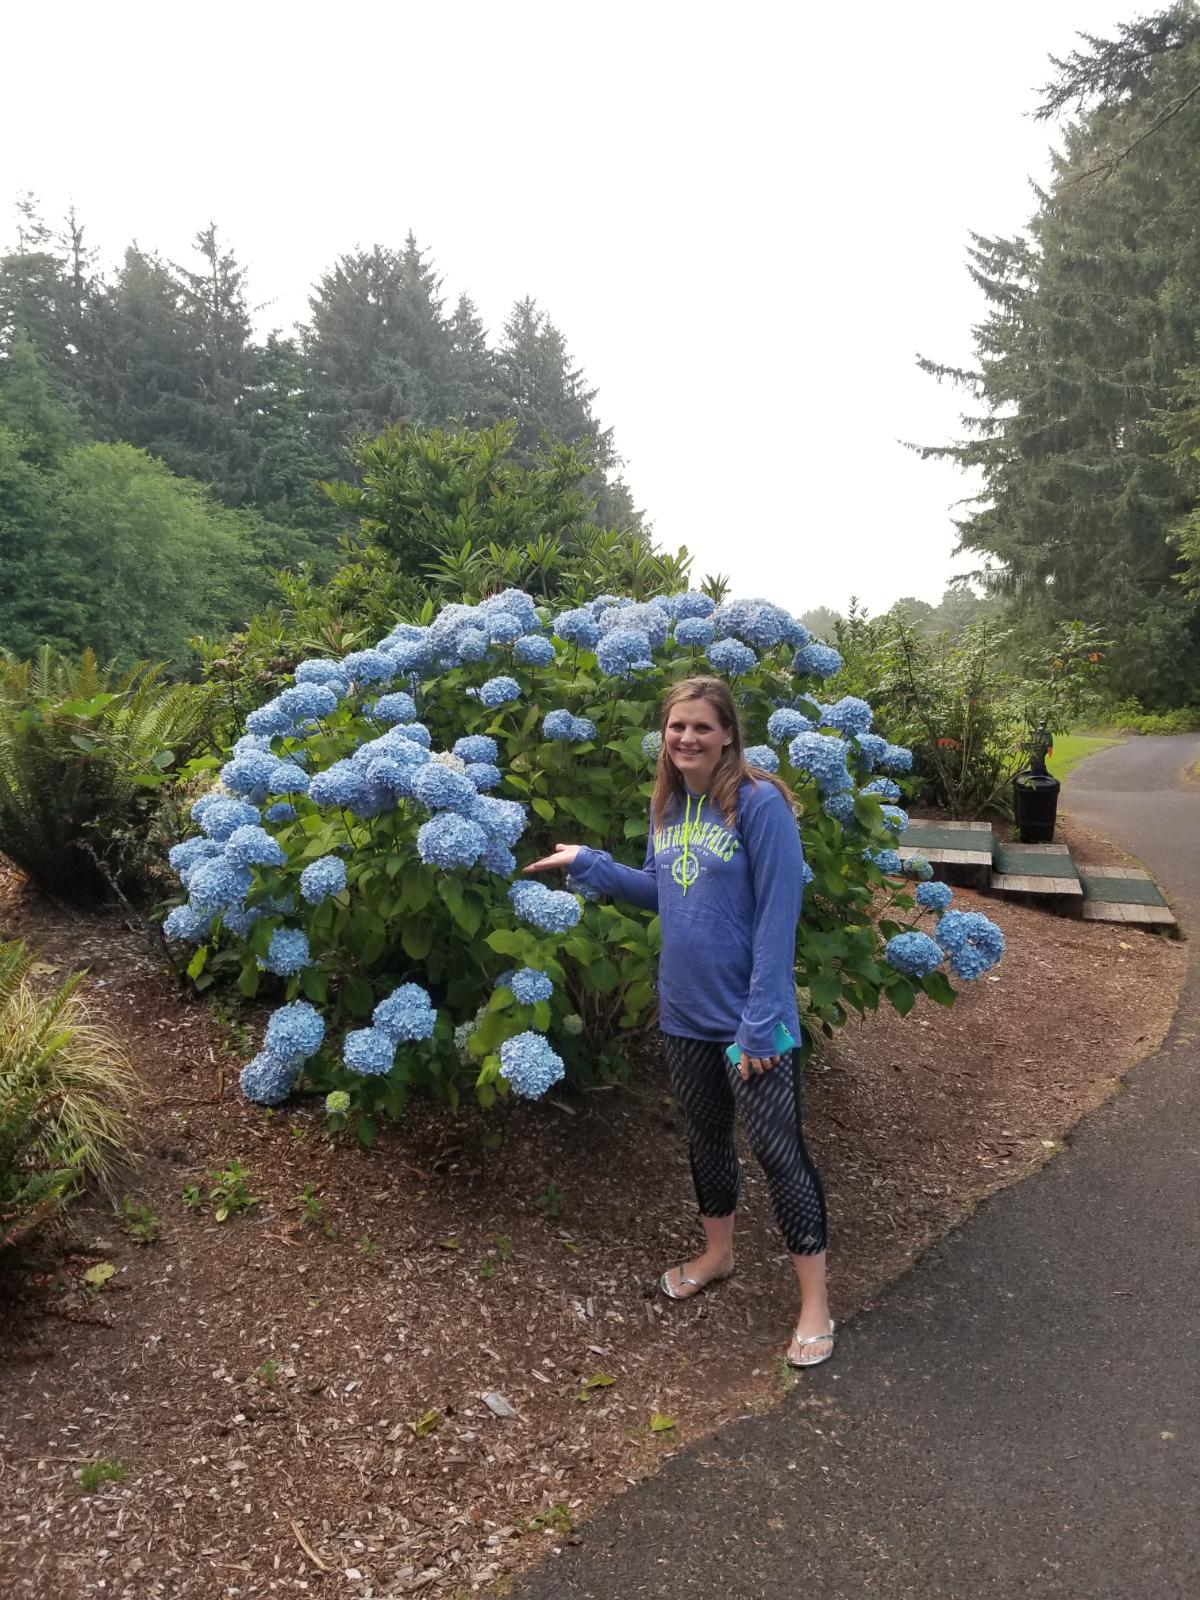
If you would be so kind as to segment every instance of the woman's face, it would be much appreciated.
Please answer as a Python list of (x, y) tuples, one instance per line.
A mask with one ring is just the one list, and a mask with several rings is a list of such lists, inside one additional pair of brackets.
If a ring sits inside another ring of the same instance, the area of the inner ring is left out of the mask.
[(706, 791), (724, 750), (733, 742), (733, 731), (724, 728), (713, 704), (702, 698), (678, 701), (670, 711), (664, 734), (668, 754), (693, 792), (702, 793)]

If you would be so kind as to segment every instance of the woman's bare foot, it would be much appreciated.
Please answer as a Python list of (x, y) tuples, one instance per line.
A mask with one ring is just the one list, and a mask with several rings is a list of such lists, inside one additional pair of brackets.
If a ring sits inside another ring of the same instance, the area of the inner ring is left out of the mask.
[(709, 1284), (728, 1278), (734, 1270), (734, 1258), (731, 1252), (717, 1252), (707, 1251), (681, 1266), (669, 1269), (659, 1282), (667, 1297), (681, 1300), (691, 1298)]

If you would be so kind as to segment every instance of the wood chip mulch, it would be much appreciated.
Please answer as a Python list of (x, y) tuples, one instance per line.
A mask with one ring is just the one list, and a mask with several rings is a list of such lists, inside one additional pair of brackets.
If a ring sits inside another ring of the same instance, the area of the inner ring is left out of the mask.
[[(36, 944), (47, 976), (87, 965), (93, 1012), (120, 1030), (145, 1084), (144, 1151), (123, 1190), (162, 1222), (157, 1242), (138, 1245), (103, 1198), (82, 1201), (45, 1265), (0, 1312), (0, 1589), (13, 1600), (211, 1600), (215, 1597), (504, 1594), (512, 1573), (574, 1538), (583, 1518), (680, 1448), (739, 1415), (781, 1402), (797, 1385), (781, 1360), (794, 1311), (790, 1272), (753, 1159), (747, 1159), (738, 1275), (720, 1290), (676, 1306), (653, 1293), (659, 1272), (697, 1248), (682, 1121), (652, 1049), (627, 1087), (564, 1094), (499, 1117), (418, 1105), (369, 1150), (327, 1138), (320, 1106), (305, 1102), (268, 1116), (240, 1100), (235, 1077), (248, 1041), (178, 989), (139, 934), (113, 918), (83, 918), (38, 901), (12, 871), (0, 875), (0, 929)], [(833, 1231), (830, 1265), (835, 1314), (844, 1322), (991, 1191), (1035, 1169), (1165, 1034), (1183, 973), (1183, 946), (1137, 929), (1072, 922), (960, 890), (956, 904), (983, 909), (1005, 929), (1008, 956), (947, 1011), (922, 1002), (906, 1022), (888, 1013), (848, 1027), (807, 1073), (807, 1134), (829, 1190)], [(258, 1204), (221, 1224), (184, 1206), (180, 1191), (238, 1159)], [(124, 1476), (87, 1493), (78, 1474), (97, 1459), (118, 1464)], [(117, 1270), (99, 1290), (84, 1287), (83, 1272), (104, 1261)]]

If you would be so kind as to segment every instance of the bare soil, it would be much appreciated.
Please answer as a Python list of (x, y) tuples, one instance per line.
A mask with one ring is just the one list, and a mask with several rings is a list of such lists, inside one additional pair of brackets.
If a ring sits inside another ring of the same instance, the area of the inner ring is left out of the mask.
[[(0, 1588), (14, 1600), (95, 1596), (213, 1600), (217, 1597), (505, 1593), (509, 1575), (561, 1544), (598, 1505), (687, 1443), (799, 1386), (781, 1361), (794, 1311), (790, 1269), (755, 1165), (748, 1159), (737, 1277), (689, 1304), (669, 1304), (653, 1292), (660, 1271), (694, 1251), (693, 1207), (682, 1123), (655, 1052), (647, 1049), (628, 1087), (569, 1094), (498, 1117), (418, 1105), (369, 1150), (327, 1137), (320, 1107), (304, 1101), (268, 1116), (240, 1100), (235, 1077), (249, 1040), (178, 988), (140, 936), (117, 920), (68, 914), (32, 895), (15, 873), (0, 874), (0, 931), (29, 938), (49, 970), (89, 966), (91, 1007), (124, 1038), (146, 1087), (143, 1152), (126, 1190), (162, 1222), (157, 1242), (139, 1246), (99, 1196), (72, 1210), (71, 1235), (4, 1313), (0, 1413)], [(1183, 946), (1127, 927), (1073, 922), (959, 890), (958, 905), (982, 908), (1005, 929), (1008, 956), (946, 1011), (923, 1002), (906, 1022), (889, 1013), (847, 1028), (807, 1073), (807, 1132), (831, 1199), (834, 1312), (843, 1323), (986, 1195), (1035, 1169), (1165, 1034), (1183, 975)], [(182, 1203), (181, 1190), (238, 1159), (257, 1204), (221, 1224)], [(118, 1464), (124, 1476), (87, 1493), (77, 1476), (96, 1459)], [(85, 1289), (82, 1274), (100, 1261), (117, 1269), (101, 1290)]]

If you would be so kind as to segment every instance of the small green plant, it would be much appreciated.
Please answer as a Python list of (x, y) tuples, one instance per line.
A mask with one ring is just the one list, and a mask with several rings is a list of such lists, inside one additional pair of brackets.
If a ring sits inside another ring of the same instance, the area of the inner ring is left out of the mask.
[(246, 1212), (259, 1203), (259, 1198), (250, 1193), (248, 1186), (250, 1174), (236, 1159), (223, 1169), (212, 1170), (206, 1175), (210, 1187), (206, 1198), (198, 1184), (187, 1184), (181, 1192), (184, 1204), (194, 1212), (203, 1209), (206, 1203), (212, 1206), (214, 1221), (224, 1223), (229, 1217)]
[(534, 1204), (544, 1217), (548, 1219), (556, 1219), (561, 1216), (563, 1196), (551, 1180), (543, 1193), (535, 1199)]
[(364, 1260), (371, 1261), (375, 1260), (381, 1253), (381, 1247), (373, 1241), (364, 1233), (357, 1246), (358, 1253)]
[(95, 1493), (105, 1481), (119, 1483), (125, 1480), (126, 1470), (119, 1461), (100, 1458), (84, 1465), (79, 1473), (79, 1483), (85, 1493)]
[(119, 1215), (123, 1231), (140, 1245), (148, 1245), (157, 1241), (161, 1231), (161, 1222), (144, 1203), (136, 1202), (127, 1194), (122, 1197), (119, 1207)]
[(320, 1224), (322, 1220), (323, 1207), (322, 1202), (318, 1196), (317, 1185), (309, 1183), (296, 1198), (296, 1203), (301, 1215), (301, 1222), (307, 1226)]
[(280, 1369), (279, 1364), (271, 1357), (266, 1357), (254, 1371), (253, 1376), (263, 1387), (272, 1388), (277, 1384)]
[(556, 1502), (529, 1519), (527, 1526), (532, 1531), (547, 1531), (562, 1536), (569, 1535), (573, 1530), (573, 1522), (567, 1502)]
[(502, 1234), (494, 1237), (492, 1243), (501, 1262), (506, 1263), (511, 1253), (511, 1242), (507, 1235)]
[(496, 1269), (495, 1264), (491, 1259), (485, 1258), (481, 1264), (479, 1271), (479, 1277), (482, 1282), (490, 1282), (495, 1276)]

